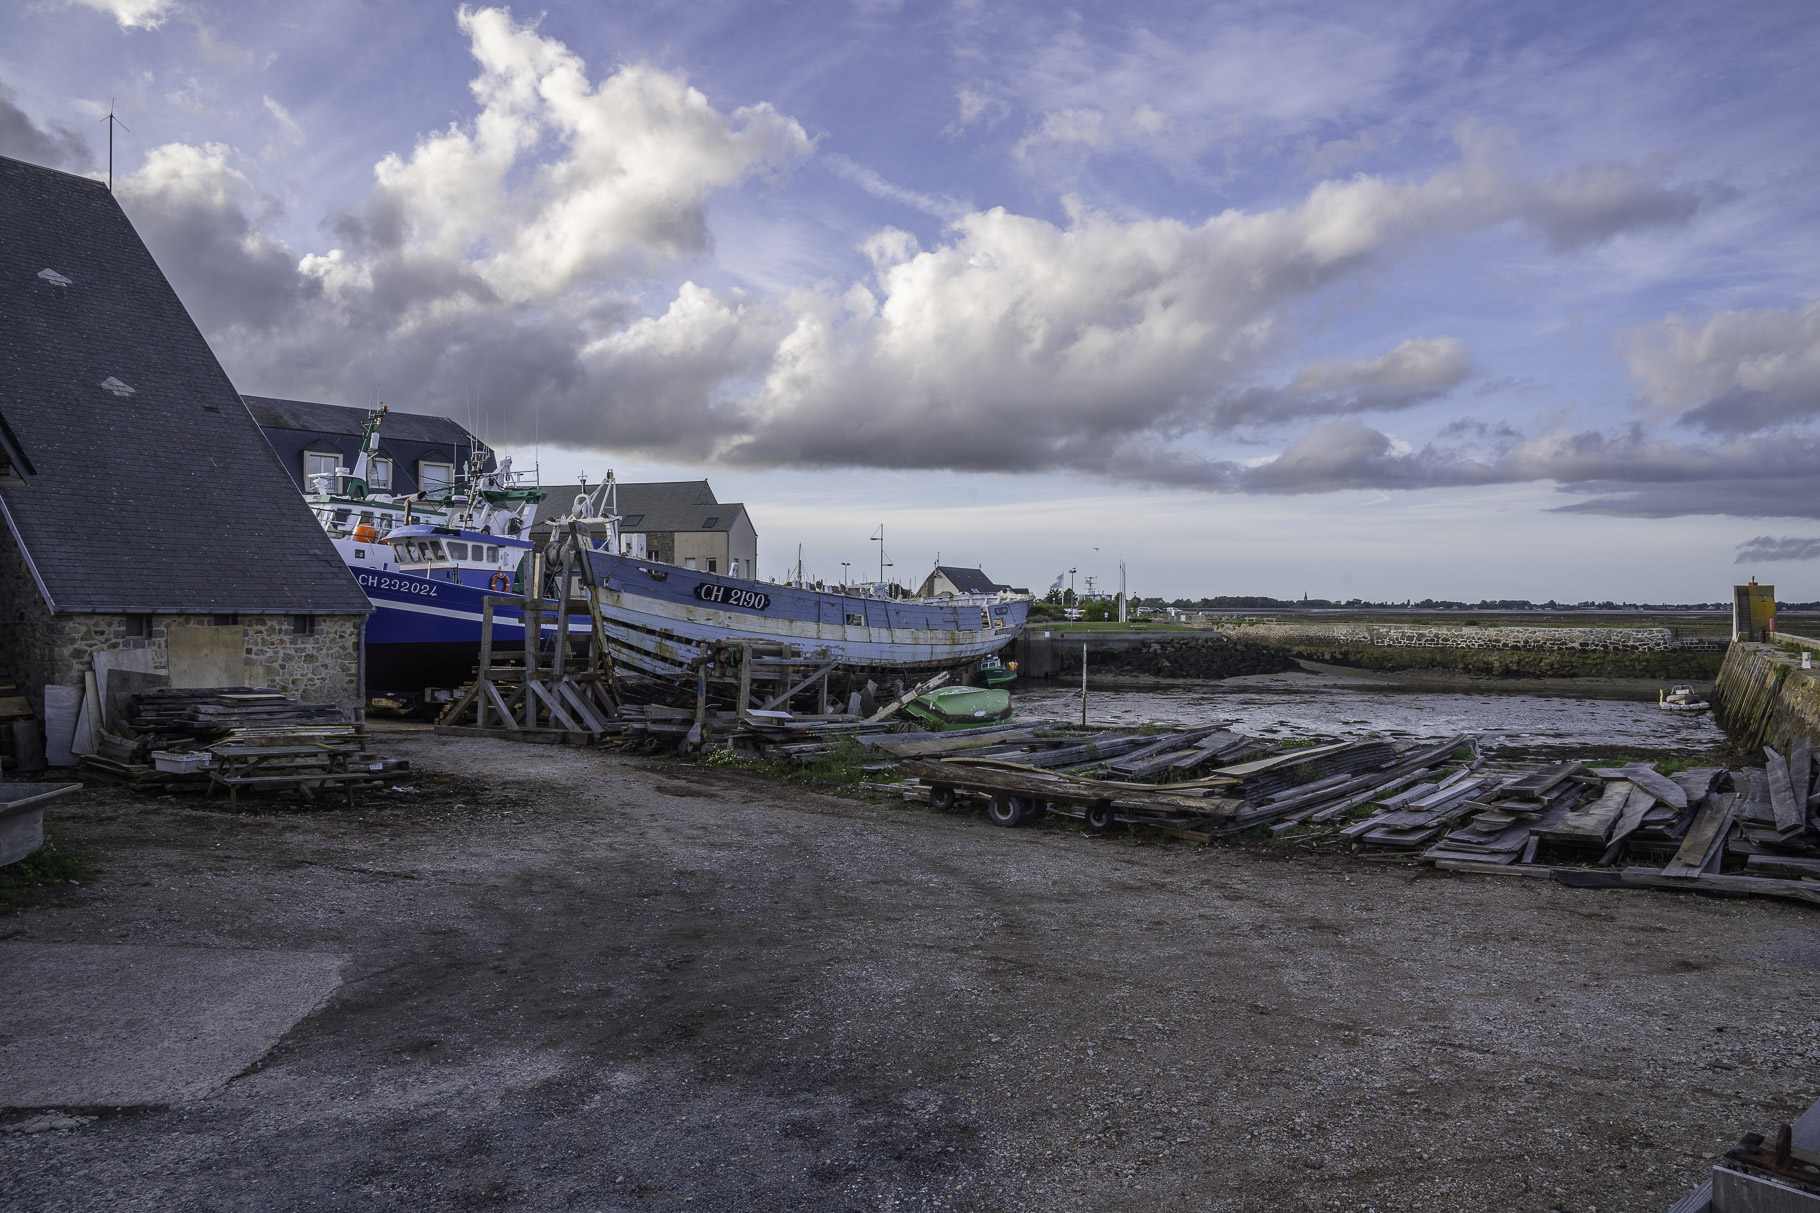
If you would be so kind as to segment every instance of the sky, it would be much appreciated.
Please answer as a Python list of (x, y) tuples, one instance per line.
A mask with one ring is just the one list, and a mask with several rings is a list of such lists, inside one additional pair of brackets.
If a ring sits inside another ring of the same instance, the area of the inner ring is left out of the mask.
[(1820, 596), (1820, 9), (1799, 2), (1399, 3), (562, 3), (513, 8), (379, 0), (215, 4), (200, 0), (27, 0), (0, 10), (0, 154), (104, 178), (112, 107), (115, 193), (242, 392), (455, 416), (553, 485), (612, 470), (623, 480), (709, 477), (721, 500), (744, 500), (759, 532), (761, 575), (877, 570), (914, 583), (939, 559), (1041, 591), (1064, 571), (1139, 594), (1712, 602), (1752, 575), (1794, 600)]

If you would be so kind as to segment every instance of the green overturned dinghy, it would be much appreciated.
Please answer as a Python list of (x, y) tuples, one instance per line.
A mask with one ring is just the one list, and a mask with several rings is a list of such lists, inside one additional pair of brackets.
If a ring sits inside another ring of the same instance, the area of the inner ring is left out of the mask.
[(941, 731), (955, 730), (1000, 723), (1010, 718), (1012, 713), (1009, 693), (1003, 689), (952, 686), (935, 689), (919, 696), (904, 708), (905, 713), (926, 727)]

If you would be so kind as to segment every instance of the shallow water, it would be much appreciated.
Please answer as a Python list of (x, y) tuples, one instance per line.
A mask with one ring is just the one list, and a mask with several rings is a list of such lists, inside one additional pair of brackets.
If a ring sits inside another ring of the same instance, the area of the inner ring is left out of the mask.
[[(1663, 711), (1652, 701), (1509, 693), (1458, 693), (1335, 687), (1223, 687), (1212, 682), (1139, 690), (1088, 690), (1088, 719), (1092, 724), (1128, 726), (1149, 723), (1185, 726), (1229, 722), (1238, 732), (1267, 737), (1328, 736), (1350, 738), (1375, 734), (1398, 738), (1442, 738), (1463, 732), (1477, 734), (1486, 748), (1575, 746), (1674, 749), (1704, 748), (1722, 743), (1724, 736), (1709, 715)], [(1014, 688), (1014, 708), (1019, 718), (1079, 721), (1079, 688), (1028, 683)]]

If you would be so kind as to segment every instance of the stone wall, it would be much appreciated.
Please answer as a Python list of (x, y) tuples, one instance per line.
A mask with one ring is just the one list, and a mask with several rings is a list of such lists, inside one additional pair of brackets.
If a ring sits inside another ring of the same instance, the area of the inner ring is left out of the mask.
[(1235, 621), (1221, 625), (1223, 631), (1272, 647), (1370, 646), (1396, 648), (1423, 648), (1549, 652), (1622, 653), (1723, 652), (1726, 642), (1702, 637), (1679, 637), (1671, 628), (1532, 627), (1452, 627), (1416, 624), (1276, 623)]
[(1769, 745), (1786, 754), (1790, 746), (1802, 736), (1820, 743), (1820, 668), (1802, 670), (1799, 656), (1774, 645), (1738, 641), (1730, 646), (1716, 683), (1713, 696), (1715, 716), (1731, 738), (1753, 752), (1760, 746)]
[(336, 704), (353, 721), (362, 706), (359, 692), (361, 616), (313, 616), (308, 633), (298, 633), (293, 615), (239, 616), (233, 624), (218, 625), (214, 616), (168, 615), (130, 617), (123, 614), (50, 614), (14, 543), (0, 543), (0, 661), (38, 713), (43, 713), (43, 688), (47, 683), (83, 687), (97, 651), (149, 649), (155, 670), (168, 669), (167, 638), (171, 628), (229, 626), (242, 631), (243, 685), (271, 687), (299, 699)]

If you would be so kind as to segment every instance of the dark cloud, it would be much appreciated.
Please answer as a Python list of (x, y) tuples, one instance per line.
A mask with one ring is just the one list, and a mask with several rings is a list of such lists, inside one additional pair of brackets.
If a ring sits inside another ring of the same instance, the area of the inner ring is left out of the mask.
[(1470, 418), (1459, 418), (1449, 423), (1438, 432), (1437, 436), (1444, 439), (1470, 440), (1506, 448), (1522, 440), (1523, 435), (1506, 422), (1499, 422), (1494, 425), (1481, 420)]
[(1767, 562), (1800, 561), (1820, 559), (1820, 538), (1792, 537), (1774, 537), (1763, 534), (1738, 545), (1735, 564), (1741, 565)]
[(1204, 414), (1204, 427), (1218, 433), (1246, 426), (1267, 426), (1308, 419), (1349, 415), (1369, 411), (1393, 411), (1406, 409), (1444, 397), (1473, 374), (1473, 363), (1463, 343), (1450, 338), (1413, 338), (1374, 358), (1306, 365), (1284, 387), (1253, 387), (1218, 398)]
[(1549, 178), (1529, 192), (1522, 205), (1522, 215), (1558, 253), (1602, 242), (1627, 231), (1688, 223), (1708, 202), (1732, 196), (1730, 191), (1711, 185), (1698, 187), (1672, 186), (1650, 179), (1632, 166), (1617, 164), (1588, 165)]
[(0, 155), (47, 167), (80, 172), (93, 166), (92, 150), (80, 131), (60, 123), (53, 124), (47, 129), (40, 127), (14, 103), (10, 94), (0, 85)]

